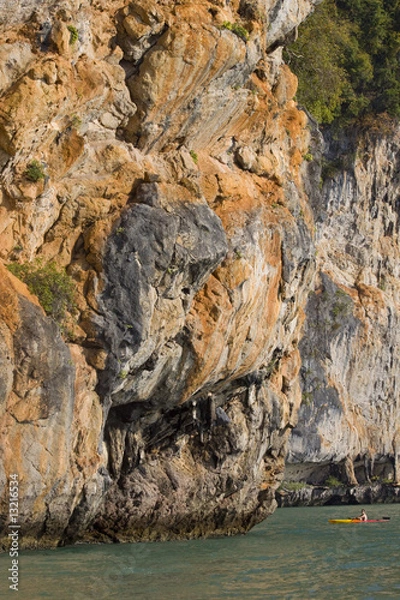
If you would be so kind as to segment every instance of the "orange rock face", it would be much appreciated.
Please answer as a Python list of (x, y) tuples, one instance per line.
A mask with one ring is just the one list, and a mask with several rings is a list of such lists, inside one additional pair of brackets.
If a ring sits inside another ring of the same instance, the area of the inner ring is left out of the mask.
[[(2, 322), (1, 364), (2, 368), (1, 407), (1, 445), (3, 452), (1, 475), (3, 490), (12, 475), (18, 475), (20, 505), (19, 518), (25, 532), (25, 546), (52, 545), (57, 544), (57, 533), (67, 526), (79, 499), (79, 488), (99, 485), (98, 470), (104, 461), (97, 450), (103, 415), (94, 391), (95, 379), (94, 370), (84, 366), (78, 349), (74, 346), (68, 347), (62, 339), (55, 323), (48, 319), (24, 285), (1, 266), (0, 287)], [(45, 507), (49, 507), (51, 520), (44, 538), (40, 533), (48, 512)], [(7, 498), (3, 497), (2, 511), (8, 512)]]
[[(281, 60), (282, 39), (316, 4), (310, 0), (284, 1), (279, 11), (255, 2), (156, 3), (148, 0), (127, 4), (119, 2), (67, 3), (62, 10), (48, 2), (35, 11), (27, 2), (1, 27), (7, 48), (0, 55), (0, 257), (4, 264), (55, 261), (74, 282), (76, 307), (61, 328), (43, 313), (36, 299), (2, 268), (2, 359), (6, 368), (1, 400), (2, 442), (6, 450), (0, 473), (3, 484), (14, 470), (18, 470), (27, 510), (22, 516), (24, 545), (64, 543), (86, 535), (129, 539), (204, 535), (245, 530), (274, 510), (273, 495), (282, 475), (287, 435), (295, 420), (300, 397), (298, 385), (298, 344), (306, 297), (314, 269), (312, 219), (303, 185), (302, 165), (309, 141), (305, 115), (295, 105), (296, 79)], [(12, 69), (4, 57), (14, 56)]]

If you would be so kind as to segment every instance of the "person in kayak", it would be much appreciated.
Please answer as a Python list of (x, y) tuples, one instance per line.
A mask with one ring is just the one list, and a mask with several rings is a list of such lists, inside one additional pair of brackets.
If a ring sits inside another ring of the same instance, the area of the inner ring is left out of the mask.
[(357, 517), (358, 520), (363, 521), (367, 521), (368, 519), (367, 515), (364, 509), (362, 509), (361, 514), (361, 515)]

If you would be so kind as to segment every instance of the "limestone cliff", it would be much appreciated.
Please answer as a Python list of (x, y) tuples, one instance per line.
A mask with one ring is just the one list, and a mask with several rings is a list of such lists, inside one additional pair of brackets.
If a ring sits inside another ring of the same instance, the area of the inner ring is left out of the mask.
[(0, 166), (1, 170), (0, 257), (4, 265), (56, 262), (74, 281), (76, 309), (60, 329), (29, 292), (3, 265), (0, 270), (1, 312), (1, 502), (3, 533), (7, 536), (8, 514), (7, 480), (13, 473), (19, 476), (21, 544), (45, 546), (83, 539), (147, 539), (229, 533), (246, 530), (274, 510), (274, 491), (282, 477), (287, 436), (294, 424), (301, 397), (298, 381), (300, 332), (306, 299), (314, 271), (313, 222), (303, 182), (304, 160), (310, 139), (306, 116), (295, 105), (296, 79), (281, 60), (281, 45), (319, 0), (162, 1), (142, 0), (126, 3), (121, 0), (15, 2), (0, 0)]
[(399, 262), (399, 206), (400, 135), (399, 128), (382, 120), (374, 130), (361, 132), (345, 139), (326, 139), (323, 164), (324, 184), (321, 191), (311, 195), (316, 222), (316, 242), (318, 270), (315, 287), (307, 303), (304, 336), (300, 345), (302, 358), (301, 379), (303, 400), (299, 415), (299, 423), (292, 433), (286, 478), (322, 484), (330, 475), (351, 486), (375, 481), (400, 483), (400, 473), (399, 330), (400, 311)]

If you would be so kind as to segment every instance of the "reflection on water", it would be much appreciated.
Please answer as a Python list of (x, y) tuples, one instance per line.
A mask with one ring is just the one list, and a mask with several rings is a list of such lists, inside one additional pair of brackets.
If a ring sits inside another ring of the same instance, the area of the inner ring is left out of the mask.
[[(81, 546), (50, 551), (28, 552), (20, 554), (20, 583), (19, 600), (33, 600), (45, 598), (61, 600), (105, 600), (117, 598), (121, 600), (218, 600), (222, 599), (263, 600), (356, 599), (371, 600), (382, 597), (394, 600), (400, 598), (400, 505), (367, 507), (370, 516), (391, 516), (391, 522), (371, 524), (329, 524), (327, 519), (351, 516), (351, 507), (335, 507), (279, 509), (276, 513), (245, 536), (207, 540), (101, 546)], [(10, 559), (6, 554), (0, 557), (0, 598), (10, 598), (16, 593), (8, 590), (7, 575)]]

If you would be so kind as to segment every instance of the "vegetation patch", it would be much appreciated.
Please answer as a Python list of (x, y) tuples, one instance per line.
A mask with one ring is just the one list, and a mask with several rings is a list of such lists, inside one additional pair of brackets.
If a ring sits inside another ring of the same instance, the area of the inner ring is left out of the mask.
[(34, 159), (27, 166), (24, 174), (27, 179), (33, 182), (37, 182), (46, 178), (46, 173), (44, 167), (38, 160)]
[(334, 303), (331, 309), (331, 312), (334, 318), (340, 317), (342, 319), (348, 318), (352, 312), (352, 308), (353, 304), (351, 299), (343, 290), (339, 289), (335, 293)]
[(331, 487), (338, 487), (343, 485), (343, 483), (335, 477), (331, 475), (331, 476), (328, 477), (325, 482), (325, 485)]
[(325, 0), (300, 27), (298, 39), (284, 52), (286, 60), (299, 79), (298, 100), (322, 125), (337, 121), (340, 126), (350, 125), (356, 121), (362, 122), (368, 115), (387, 114), (393, 117), (400, 117), (400, 0)]
[(78, 128), (82, 125), (82, 121), (80, 117), (76, 114), (73, 114), (71, 118), (71, 125), (77, 129)]
[(38, 258), (35, 262), (20, 264), (14, 263), (7, 266), (8, 270), (26, 284), (31, 293), (36, 295), (41, 305), (47, 314), (61, 325), (65, 320), (67, 311), (72, 312), (75, 308), (74, 296), (75, 292), (75, 287), (72, 279), (65, 271), (65, 269), (59, 269), (53, 261), (45, 265)]
[(70, 37), (69, 44), (72, 45), (76, 43), (79, 37), (78, 31), (76, 27), (72, 25), (68, 25), (67, 29), (68, 29), (70, 33)]
[(305, 482), (289, 481), (283, 481), (278, 490), (287, 491), (296, 491), (301, 490), (309, 486)]
[(198, 163), (198, 157), (197, 153), (193, 150), (190, 150), (190, 155), (193, 161), (197, 166)]
[(313, 393), (309, 391), (305, 391), (303, 392), (302, 393), (302, 405), (306, 406), (310, 406), (312, 403), (313, 397)]
[(234, 33), (235, 34), (244, 41), (247, 42), (249, 38), (249, 33), (244, 27), (237, 23), (232, 23), (228, 21), (225, 21), (222, 25), (222, 29), (226, 29)]

